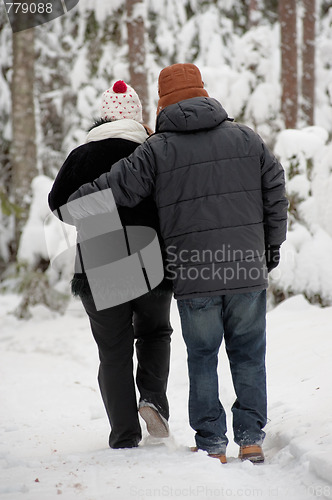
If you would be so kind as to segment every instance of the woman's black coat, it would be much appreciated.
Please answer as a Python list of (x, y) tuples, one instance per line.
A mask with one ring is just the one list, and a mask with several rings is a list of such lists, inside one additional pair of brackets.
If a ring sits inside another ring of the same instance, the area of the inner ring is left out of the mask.
[[(91, 182), (102, 174), (110, 171), (111, 165), (115, 163), (120, 159), (129, 156), (136, 148), (139, 144), (132, 141), (120, 138), (110, 138), (86, 143), (76, 148), (70, 153), (57, 175), (48, 198), (50, 208), (53, 212), (66, 203), (70, 195), (76, 191), (79, 187), (88, 182)], [(118, 207), (118, 212), (123, 226), (131, 226), (136, 225), (147, 226), (155, 229), (159, 237), (159, 224), (157, 210), (152, 196), (145, 199), (134, 208)], [(72, 282), (72, 291), (74, 295), (89, 294), (90, 292), (87, 280), (85, 275), (76, 273)], [(167, 286), (163, 281), (163, 285), (169, 288), (169, 282)]]

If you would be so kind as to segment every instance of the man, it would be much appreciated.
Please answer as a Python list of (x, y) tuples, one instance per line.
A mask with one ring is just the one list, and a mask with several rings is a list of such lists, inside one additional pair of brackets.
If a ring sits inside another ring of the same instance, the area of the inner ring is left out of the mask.
[[(201, 449), (224, 463), (227, 443), (225, 410), (219, 400), (217, 366), (219, 348), (224, 337), (237, 399), (232, 407), (234, 440), (240, 447), (239, 458), (259, 462), (265, 461), (262, 447), (266, 417), (265, 333), (267, 273), (279, 263), (279, 246), (285, 240), (288, 203), (285, 196), (284, 175), (283, 169), (259, 136), (247, 127), (234, 123), (218, 101), (209, 97), (204, 87), (199, 69), (191, 64), (176, 64), (162, 70), (159, 77), (159, 98), (155, 133), (127, 159), (121, 160), (112, 167), (112, 171), (101, 176), (92, 183), (83, 185), (68, 201), (111, 187), (117, 205), (133, 206), (152, 193), (158, 208), (161, 231), (168, 252), (168, 269), (173, 281), (174, 295), (178, 302), (183, 335), (187, 348), (190, 385), (189, 404), (190, 424), (196, 432), (196, 449)], [(76, 205), (75, 217), (80, 218), (80, 208)], [(87, 212), (82, 198), (82, 215)]]

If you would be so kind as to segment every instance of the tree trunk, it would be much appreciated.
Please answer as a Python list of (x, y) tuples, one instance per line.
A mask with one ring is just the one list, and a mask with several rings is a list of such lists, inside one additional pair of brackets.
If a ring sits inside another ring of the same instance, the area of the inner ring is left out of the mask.
[(257, 25), (258, 23), (258, 0), (249, 0), (248, 13), (249, 28)]
[(35, 58), (34, 45), (34, 29), (33, 28), (19, 32), (13, 34), (13, 69), (11, 89), (12, 103), (12, 139), (11, 152), (12, 174), (11, 192), (15, 203), (20, 207), (20, 216), (16, 218), (16, 245), (18, 245), (19, 238), (23, 227), (28, 217), (28, 211), (30, 203), (30, 193), (31, 181), (37, 174), (36, 162), (37, 162), (35, 135), (34, 86), (34, 62)]
[(142, 103), (143, 109), (143, 121), (148, 125), (149, 115), (148, 82), (145, 60), (146, 56), (145, 45), (144, 7), (144, 0), (126, 0), (127, 18), (128, 45), (129, 49), (129, 60), (130, 84), (137, 92)]
[(296, 0), (283, 0), (279, 2), (279, 17), (281, 33), (281, 83), (282, 89), (281, 108), (286, 128), (296, 128), (297, 122), (298, 101), (297, 62), (297, 39), (296, 16)]
[(304, 120), (307, 125), (314, 125), (315, 86), (315, 38), (316, 4), (315, 0), (303, 0), (304, 11), (303, 24), (303, 37), (302, 60), (302, 112)]

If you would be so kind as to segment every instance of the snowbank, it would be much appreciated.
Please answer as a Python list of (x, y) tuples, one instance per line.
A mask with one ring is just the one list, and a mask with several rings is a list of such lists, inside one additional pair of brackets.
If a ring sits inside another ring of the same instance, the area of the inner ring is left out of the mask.
[(332, 407), (330, 392), (332, 346), (331, 341), (332, 308), (323, 309), (310, 305), (300, 296), (288, 300), (268, 314), (268, 361), (269, 420), (265, 443), (266, 465), (254, 467), (250, 462), (241, 463), (237, 458), (238, 448), (232, 441), (230, 407), (235, 399), (224, 350), (220, 355), (220, 395), (228, 415), (229, 438), (228, 465), (222, 465), (202, 452), (192, 454), (187, 447), (193, 445), (193, 432), (188, 425), (187, 408), (188, 383), (185, 352), (175, 302), (172, 311), (173, 337), (171, 371), (169, 387), (171, 437), (159, 443), (149, 440), (143, 423), (143, 440), (136, 450), (112, 450), (108, 448), (108, 423), (96, 382), (98, 359), (97, 350), (89, 330), (88, 321), (78, 301), (72, 301), (66, 316), (60, 317), (41, 307), (35, 307), (33, 319), (22, 323), (6, 312), (15, 308), (18, 297), (6, 295), (0, 301), (1, 338), (0, 367), (1, 384), (0, 431), (0, 500), (52, 500), (57, 498), (91, 500), (118, 500), (172, 498), (192, 498), (203, 500), (218, 498), (258, 498), (266, 500), (276, 497), (285, 500), (332, 499), (331, 469)]
[(286, 242), (282, 245), (280, 266), (271, 273), (271, 282), (274, 289), (282, 290), (286, 295), (302, 293), (312, 300), (328, 304), (332, 304), (332, 268), (331, 264), (332, 246), (332, 202), (331, 198), (332, 180), (332, 144), (326, 144), (329, 135), (326, 130), (317, 126), (297, 130), (284, 130), (278, 136), (275, 148), (275, 152), (285, 169), (287, 194), (290, 200), (289, 229)]

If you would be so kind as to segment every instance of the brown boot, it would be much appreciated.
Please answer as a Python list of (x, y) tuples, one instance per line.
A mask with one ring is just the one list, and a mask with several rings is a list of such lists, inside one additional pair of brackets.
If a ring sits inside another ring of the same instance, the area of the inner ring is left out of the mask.
[(245, 446), (241, 446), (240, 449), (239, 453), (239, 457), (242, 461), (247, 460), (248, 460), (255, 464), (263, 463), (265, 459), (263, 451), (261, 446), (257, 445), (249, 445)]
[[(222, 464), (226, 464), (227, 463), (227, 459), (225, 454), (214, 454), (208, 453), (209, 458), (210, 457), (219, 459)], [(198, 448), (196, 447), (192, 447), (189, 449), (193, 452), (197, 452), (198, 450)]]

